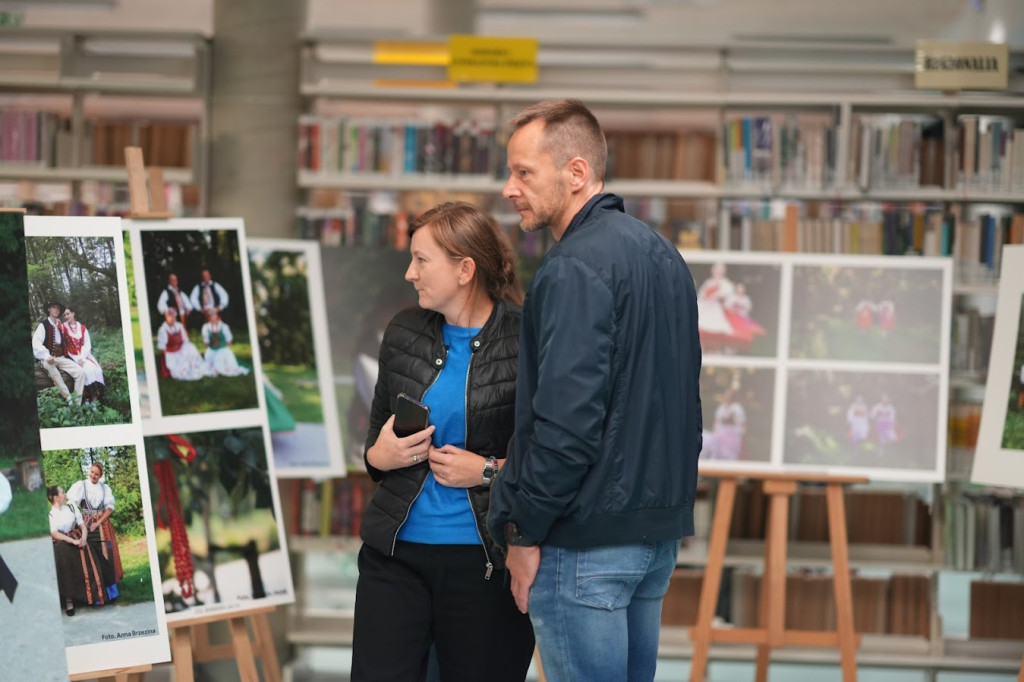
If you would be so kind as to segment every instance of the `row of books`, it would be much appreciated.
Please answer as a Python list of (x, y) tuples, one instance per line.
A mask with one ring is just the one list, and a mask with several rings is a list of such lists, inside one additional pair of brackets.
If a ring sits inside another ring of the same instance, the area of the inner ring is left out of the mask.
[(300, 169), (322, 173), (437, 174), (465, 174), (489, 176), (496, 172), (501, 151), (495, 140), (494, 127), (476, 120), (445, 121), (369, 119), (360, 118), (301, 116), (298, 125), (298, 165)]
[[(864, 114), (854, 117), (851, 127), (847, 177), (862, 189), (884, 188), (948, 187), (976, 191), (1018, 191), (1024, 189), (1024, 129), (1012, 118), (966, 114), (957, 116), (955, 122), (947, 123), (942, 117), (930, 115)], [(951, 134), (946, 131), (949, 125), (955, 126)], [(947, 160), (951, 171), (947, 176)]]
[(1024, 573), (1024, 499), (977, 493), (946, 497), (944, 501), (944, 544), (946, 551), (945, 564), (957, 570), (988, 572), (1009, 572)]
[[(130, 212), (130, 201), (126, 178), (124, 183), (117, 183), (94, 181), (83, 181), (79, 183), (77, 196), (72, 196), (71, 189), (66, 185), (59, 187), (59, 191), (35, 192), (23, 193), (23, 185), (10, 193), (0, 193), (0, 206), (11, 208), (23, 208), (32, 215), (83, 216), (127, 216)], [(200, 199), (199, 187), (194, 185), (187, 186), (168, 184), (164, 186), (165, 204), (169, 211), (177, 215), (188, 216), (196, 213)]]
[(702, 182), (715, 182), (715, 154), (716, 140), (713, 131), (684, 129), (676, 131), (607, 131), (608, 156), (606, 180), (629, 179), (676, 180)]
[(971, 582), (970, 593), (970, 613), (968, 629), (969, 637), (973, 639), (1002, 639), (1019, 641), (1024, 640), (1024, 620), (1021, 616), (1024, 612), (1024, 583), (986, 580), (977, 580)]
[[(931, 535), (931, 516), (927, 504), (913, 492), (865, 489), (847, 489), (845, 496), (848, 541), (852, 544), (866, 544), (916, 546), (929, 546)], [(791, 500), (788, 535), (791, 540), (807, 542), (829, 542), (828, 518), (824, 488), (819, 486), (801, 486)], [(768, 499), (759, 482), (747, 481), (738, 485), (728, 537), (736, 539), (760, 540), (765, 538)]]
[(718, 222), (724, 229), (705, 224), (701, 238), (692, 240), (705, 248), (725, 248), (750, 251), (774, 251), (853, 254), (950, 256), (960, 262), (978, 264), (995, 274), (999, 271), (1002, 245), (1024, 243), (1024, 213), (985, 211), (969, 216), (963, 214), (958, 204), (948, 208), (939, 205), (862, 202), (849, 203), (766, 200), (723, 201)]
[(777, 191), (787, 188), (822, 189), (833, 184), (836, 153), (836, 131), (831, 115), (797, 114), (743, 116), (725, 121), (722, 136), (723, 159), (726, 181), (733, 185), (752, 184), (760, 188)]
[(955, 448), (976, 448), (981, 418), (982, 404), (977, 402), (957, 401), (951, 403), (949, 407), (948, 428), (948, 446)]
[(983, 313), (975, 308), (955, 309), (952, 315), (952, 337), (950, 367), (950, 372), (970, 374), (983, 381), (987, 374), (993, 335), (995, 317), (993, 313)]
[(187, 168), (192, 166), (196, 124), (189, 122), (158, 122), (145, 120), (119, 121), (85, 120), (80, 138), (75, 138), (70, 119), (51, 112), (27, 109), (2, 109), (0, 113), (0, 163), (36, 165), (61, 168), (75, 165), (84, 166), (124, 165), (123, 149), (128, 146), (142, 147), (145, 161), (150, 166), (177, 168)]
[[(932, 578), (925, 575), (894, 574), (886, 577), (851, 576), (852, 605), (855, 629), (858, 633), (903, 635), (928, 637), (931, 631)], [(829, 573), (803, 571), (786, 576), (785, 621), (787, 630), (836, 631), (836, 617), (833, 579)], [(759, 623), (761, 575), (753, 569), (737, 568), (731, 570), (723, 589), (717, 613), (733, 627), (757, 627)], [(688, 626), (695, 624), (704, 570), (680, 568), (674, 572), (663, 603), (662, 620), (663, 625)]]
[(354, 474), (347, 477), (316, 481), (312, 479), (290, 479), (281, 481), (281, 486), (288, 486), (290, 490), (282, 492), (282, 498), (288, 499), (291, 505), (287, 530), (291, 535), (328, 537), (337, 536), (358, 536), (363, 513), (376, 485), (368, 476)]

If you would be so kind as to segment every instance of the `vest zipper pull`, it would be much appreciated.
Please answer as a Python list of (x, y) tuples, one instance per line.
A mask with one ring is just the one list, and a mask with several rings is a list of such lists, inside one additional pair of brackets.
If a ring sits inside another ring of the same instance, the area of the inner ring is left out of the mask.
[(493, 564), (489, 560), (486, 564), (485, 580), (490, 580), (493, 570)]

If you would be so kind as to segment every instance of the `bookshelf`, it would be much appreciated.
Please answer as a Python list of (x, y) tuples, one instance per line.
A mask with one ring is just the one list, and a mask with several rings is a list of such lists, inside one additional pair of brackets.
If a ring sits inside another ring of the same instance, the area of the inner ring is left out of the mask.
[(142, 146), (147, 165), (165, 168), (169, 204), (177, 213), (204, 215), (207, 203), (209, 64), (211, 43), (207, 37), (190, 33), (150, 31), (86, 31), (0, 27), (0, 179), (0, 203), (23, 204), (44, 212), (119, 214), (127, 212), (127, 192), (122, 149), (126, 146)]
[[(1020, 650), (1004, 643), (946, 636), (937, 609), (937, 583), (943, 571), (968, 570), (966, 562), (970, 509), (993, 505), (991, 494), (962, 484), (969, 472), (989, 339), (983, 321), (993, 313), (998, 275), (997, 243), (1024, 240), (1024, 78), (1015, 72), (1008, 93), (942, 93), (913, 90), (913, 48), (906, 46), (829, 45), (829, 49), (776, 44), (618, 47), (585, 45), (571, 39), (542, 45), (536, 84), (446, 83), (443, 66), (377, 63), (373, 57), (374, 35), (310, 34), (302, 37), (302, 77), (299, 90), (306, 103), (299, 134), (296, 182), (304, 201), (296, 210), (300, 236), (342, 247), (366, 242), (326, 239), (345, 230), (327, 223), (358, 224), (359, 207), (381, 194), (399, 207), (420, 193), (430, 199), (469, 198), (490, 209), (514, 233), (515, 216), (509, 216), (500, 195), (504, 182), (500, 124), (522, 107), (547, 98), (578, 97), (594, 110), (610, 137), (609, 191), (625, 196), (628, 209), (684, 248), (780, 248), (779, 231), (788, 213), (796, 218), (799, 246), (808, 251), (879, 253), (917, 251), (956, 259), (954, 315), (962, 315), (959, 353), (951, 374), (951, 399), (963, 409), (952, 410), (948, 482), (901, 493), (928, 517), (915, 539), (888, 544), (851, 539), (850, 560), (857, 574), (877, 578), (889, 593), (896, 581), (911, 580), (924, 595), (918, 635), (865, 633), (857, 664), (880, 667), (999, 672), (1018, 670)], [(787, 564), (811, 583), (828, 574), (828, 538), (801, 540), (793, 527)], [(764, 553), (761, 537), (731, 537), (725, 563), (738, 575), (755, 573)], [(489, 162), (482, 167), (449, 165), (443, 156), (460, 154), (459, 136), (475, 126), (479, 144), (489, 144)], [(406, 161), (410, 129), (440, 130), (431, 140), (437, 157), (423, 167)], [(660, 648), (663, 656), (688, 658), (692, 650), (685, 624), (665, 624)], [(701, 572), (708, 542), (699, 532), (679, 553), (680, 570)], [(782, 649), (772, 659), (811, 663), (835, 662), (834, 652)], [(753, 647), (714, 646), (712, 659), (753, 660)], [(1011, 562), (989, 563), (974, 568), (993, 575), (1019, 576), (1024, 570)], [(349, 548), (346, 541), (330, 538), (297, 546)], [(351, 156), (374, 139), (362, 152), (377, 161), (369, 166), (351, 163)], [(769, 236), (754, 244), (755, 217)], [(878, 490), (874, 485), (849, 493), (867, 499)], [(347, 646), (351, 633), (342, 633), (331, 642)], [(710, 521), (709, 494), (699, 518)], [(1014, 52), (1011, 62), (1019, 65), (1024, 53)], [(378, 246), (401, 246), (383, 239)]]

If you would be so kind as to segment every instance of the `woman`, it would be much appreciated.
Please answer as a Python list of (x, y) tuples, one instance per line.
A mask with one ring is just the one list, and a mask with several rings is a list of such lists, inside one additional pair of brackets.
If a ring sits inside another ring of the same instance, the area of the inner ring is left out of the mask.
[[(417, 290), (419, 306), (398, 313), (384, 332), (364, 460), (370, 476), (380, 484), (362, 518), (351, 680), (424, 680), (432, 644), (443, 680), (524, 680), (535, 644), (529, 618), (515, 608), (501, 554), (485, 529), (491, 481), (502, 464), (513, 430), (515, 381), (522, 295), (509, 238), (492, 217), (466, 203), (445, 203), (428, 211), (412, 224), (411, 263), (404, 276)], [(430, 407), (429, 427), (402, 439), (393, 430), (396, 398), (402, 391)]]
[(98, 401), (102, 396), (105, 386), (102, 369), (92, 353), (91, 337), (86, 326), (76, 320), (76, 311), (69, 306), (65, 309), (64, 320), (60, 327), (65, 343), (66, 355), (84, 369), (84, 379), (83, 400), (88, 401)]
[(95, 462), (90, 466), (88, 478), (76, 482), (68, 489), (67, 498), (71, 503), (77, 506), (86, 522), (88, 535), (87, 540), (90, 547), (94, 550), (97, 562), (102, 572), (105, 589), (105, 602), (119, 597), (118, 583), (122, 578), (123, 574), (118, 545), (113, 527), (109, 520), (114, 511), (115, 499), (109, 486), (100, 480), (103, 475), (103, 467), (99, 462)]
[(164, 313), (164, 321), (158, 329), (157, 340), (157, 349), (163, 352), (163, 363), (169, 377), (179, 380), (197, 380), (209, 375), (209, 370), (206, 363), (196, 347), (192, 344), (184, 327), (177, 319), (177, 309), (169, 306)]
[(49, 486), (47, 490), (47, 497), (50, 502), (49, 523), (55, 558), (60, 599), (66, 614), (72, 617), (75, 613), (75, 602), (99, 605), (107, 602), (106, 584), (101, 567), (93, 548), (87, 543), (88, 526), (78, 508), (67, 503), (67, 497), (60, 486)]
[(207, 314), (207, 320), (201, 328), (202, 339), (206, 347), (205, 356), (209, 374), (216, 376), (232, 376), (245, 375), (249, 373), (249, 369), (238, 364), (236, 357), (230, 347), (233, 337), (229, 326), (221, 320), (219, 314), (216, 309), (211, 309)]

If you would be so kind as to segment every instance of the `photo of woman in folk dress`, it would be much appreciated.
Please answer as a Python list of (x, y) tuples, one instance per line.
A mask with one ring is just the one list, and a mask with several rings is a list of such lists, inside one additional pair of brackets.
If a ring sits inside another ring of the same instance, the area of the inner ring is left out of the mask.
[(84, 381), (83, 398), (86, 403), (101, 400), (105, 387), (105, 383), (101, 366), (93, 355), (91, 337), (85, 325), (77, 321), (76, 317), (77, 313), (71, 306), (66, 306), (64, 313), (64, 321), (61, 325), (61, 330), (63, 334), (66, 356), (80, 366), (84, 372)]
[(117, 584), (123, 577), (123, 571), (118, 543), (113, 526), (109, 520), (115, 509), (115, 500), (111, 487), (101, 480), (104, 472), (101, 462), (92, 462), (87, 478), (76, 481), (68, 490), (67, 499), (79, 509), (87, 525), (87, 542), (94, 551), (102, 573), (105, 590), (105, 602), (117, 598), (120, 594)]
[(47, 498), (50, 502), (49, 523), (57, 572), (60, 604), (67, 616), (75, 616), (75, 604), (102, 605), (108, 601), (107, 584), (93, 545), (87, 543), (88, 525), (77, 506), (68, 503), (66, 494), (61, 486), (49, 486), (47, 490)]

